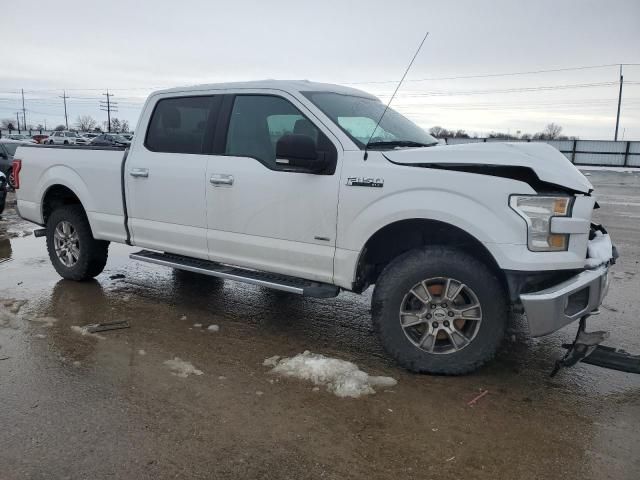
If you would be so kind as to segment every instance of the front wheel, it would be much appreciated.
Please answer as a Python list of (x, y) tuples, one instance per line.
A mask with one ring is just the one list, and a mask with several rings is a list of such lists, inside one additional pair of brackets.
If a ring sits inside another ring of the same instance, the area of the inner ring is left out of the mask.
[(55, 269), (61, 277), (72, 280), (81, 281), (90, 279), (100, 274), (106, 265), (109, 242), (94, 239), (87, 217), (81, 206), (77, 205), (70, 205), (61, 207), (53, 211), (47, 221), (47, 247), (50, 259)]
[(479, 368), (494, 356), (503, 338), (507, 317), (506, 294), (500, 282), (487, 266), (473, 257), (457, 249), (439, 246), (431, 246), (407, 252), (394, 260), (385, 268), (378, 279), (372, 301), (373, 324), (386, 350), (404, 367), (412, 371), (423, 373), (454, 375), (469, 373)]

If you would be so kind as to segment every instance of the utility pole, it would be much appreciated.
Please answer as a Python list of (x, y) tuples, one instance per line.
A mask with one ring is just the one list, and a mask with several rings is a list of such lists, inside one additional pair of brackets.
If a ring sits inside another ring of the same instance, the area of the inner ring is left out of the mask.
[(22, 102), (23, 120), (23, 125), (26, 131), (27, 126), (26, 117), (26, 113), (24, 95), (24, 91), (25, 90), (21, 89), (22, 98)]
[(66, 99), (70, 97), (67, 97), (66, 95), (66, 91), (63, 91), (63, 96), (58, 98), (62, 98), (64, 103), (65, 120), (65, 124), (67, 131), (68, 129), (68, 121), (67, 110)]
[(108, 119), (107, 124), (108, 132), (111, 133), (111, 112), (117, 112), (117, 102), (113, 102), (109, 99), (115, 95), (109, 93), (107, 89), (106, 93), (102, 94), (102, 95), (106, 96), (106, 101), (101, 99), (100, 104), (100, 109), (107, 112)]
[(615, 130), (614, 141), (617, 141), (618, 137), (619, 124), (621, 107), (622, 90), (623, 86), (623, 80), (622, 65), (620, 65), (619, 89), (619, 94), (617, 111), (616, 124)]

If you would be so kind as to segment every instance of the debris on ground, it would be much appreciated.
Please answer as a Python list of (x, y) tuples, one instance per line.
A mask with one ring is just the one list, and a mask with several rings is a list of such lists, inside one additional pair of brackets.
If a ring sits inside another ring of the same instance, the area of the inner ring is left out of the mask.
[(176, 356), (173, 359), (164, 361), (164, 364), (172, 370), (172, 374), (181, 378), (185, 378), (192, 374), (195, 375), (203, 375), (204, 372), (200, 370), (195, 368), (190, 362), (183, 360)]
[(221, 328), (217, 325), (213, 324), (208, 326), (207, 330), (211, 332), (218, 332), (220, 329)]
[(120, 321), (115, 321), (98, 323), (85, 325), (83, 328), (87, 330), (87, 332), (92, 333), (120, 329), (130, 328), (130, 324), (125, 320)]
[(468, 402), (467, 403), (468, 406), (471, 406), (475, 405), (477, 401), (478, 401), (489, 393), (489, 391), (488, 390), (484, 390), (479, 394)]
[(111, 281), (112, 280), (121, 279), (125, 278), (125, 275), (120, 273), (119, 274), (115, 274), (110, 276)]
[(42, 334), (36, 334), (35, 337), (38, 338), (42, 339), (46, 338), (46, 335)]
[(106, 338), (96, 333), (89, 332), (86, 327), (83, 327), (74, 325), (70, 327), (72, 331), (79, 334), (83, 336), (87, 336), (103, 340)]
[(357, 365), (351, 362), (333, 358), (320, 354), (316, 354), (306, 350), (304, 353), (288, 358), (277, 359), (273, 357), (266, 359), (263, 365), (268, 366), (275, 363), (271, 373), (310, 381), (318, 386), (324, 385), (328, 391), (339, 397), (346, 397), (357, 398), (364, 395), (375, 394), (374, 387), (388, 387), (396, 385), (397, 381), (391, 377), (379, 376), (371, 376), (359, 369)]
[(45, 316), (43, 317), (38, 317), (30, 318), (29, 321), (37, 323), (41, 323), (43, 326), (48, 327), (52, 327), (58, 320), (53, 317)]
[(180, 318), (180, 320), (184, 321), (187, 320), (187, 316), (186, 315), (182, 315)]
[(138, 354), (142, 356), (146, 355), (146, 351), (143, 349), (139, 349), (138, 352)]
[(12, 357), (7, 356), (5, 357), (0, 357), (0, 361), (2, 361), (10, 359)]

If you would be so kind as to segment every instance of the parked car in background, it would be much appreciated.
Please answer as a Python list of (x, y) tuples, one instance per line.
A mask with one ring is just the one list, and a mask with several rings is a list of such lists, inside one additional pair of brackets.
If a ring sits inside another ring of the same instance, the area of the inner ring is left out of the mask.
[(40, 144), (44, 144), (49, 137), (49, 135), (43, 134), (35, 134), (37, 135), (33, 135), (31, 138), (35, 143)]
[(76, 139), (76, 145), (89, 145), (91, 142), (93, 140), (81, 134), (78, 134), (78, 136)]
[(125, 138), (129, 141), (131, 141), (133, 138), (133, 134), (131, 133), (121, 133), (120, 135)]
[[(59, 145), (74, 145), (78, 144), (85, 145), (89, 141), (83, 140), (77, 132), (65, 131), (56, 131), (51, 134), (48, 139), (46, 143), (52, 145), (54, 144)], [(79, 142), (78, 139), (82, 139)]]
[(101, 133), (96, 133), (86, 132), (82, 134), (82, 136), (91, 140), (99, 136), (100, 134)]
[(23, 134), (11, 134), (6, 137), (9, 138), (7, 139), (20, 141), (28, 143), (35, 143), (35, 142), (32, 138), (27, 135)]
[(0, 213), (1, 215), (4, 210), (8, 187), (8, 183), (7, 178), (4, 174), (0, 172)]
[(123, 136), (119, 134), (102, 134), (92, 140), (91, 143), (92, 146), (129, 146), (131, 142)]
[(12, 163), (15, 152), (20, 145), (28, 144), (29, 142), (7, 139), (0, 139), (0, 173), (4, 173), (10, 186), (13, 186), (13, 182)]

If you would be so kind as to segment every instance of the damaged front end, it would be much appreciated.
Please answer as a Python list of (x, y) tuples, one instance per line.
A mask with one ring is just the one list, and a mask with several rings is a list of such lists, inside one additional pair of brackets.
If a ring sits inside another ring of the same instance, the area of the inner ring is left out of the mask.
[(521, 294), (520, 298), (530, 326), (534, 326), (533, 336), (545, 335), (579, 319), (578, 331), (574, 343), (562, 345), (568, 350), (563, 358), (557, 361), (550, 376), (554, 376), (562, 367), (570, 367), (581, 361), (603, 367), (636, 373), (640, 373), (640, 356), (631, 355), (622, 350), (600, 346), (609, 336), (608, 332), (600, 331), (586, 332), (586, 322), (589, 317), (600, 313), (599, 308), (609, 289), (609, 269), (616, 261), (619, 255), (606, 230), (600, 225), (592, 224), (590, 231), (584, 270), (559, 283), (539, 291)]

